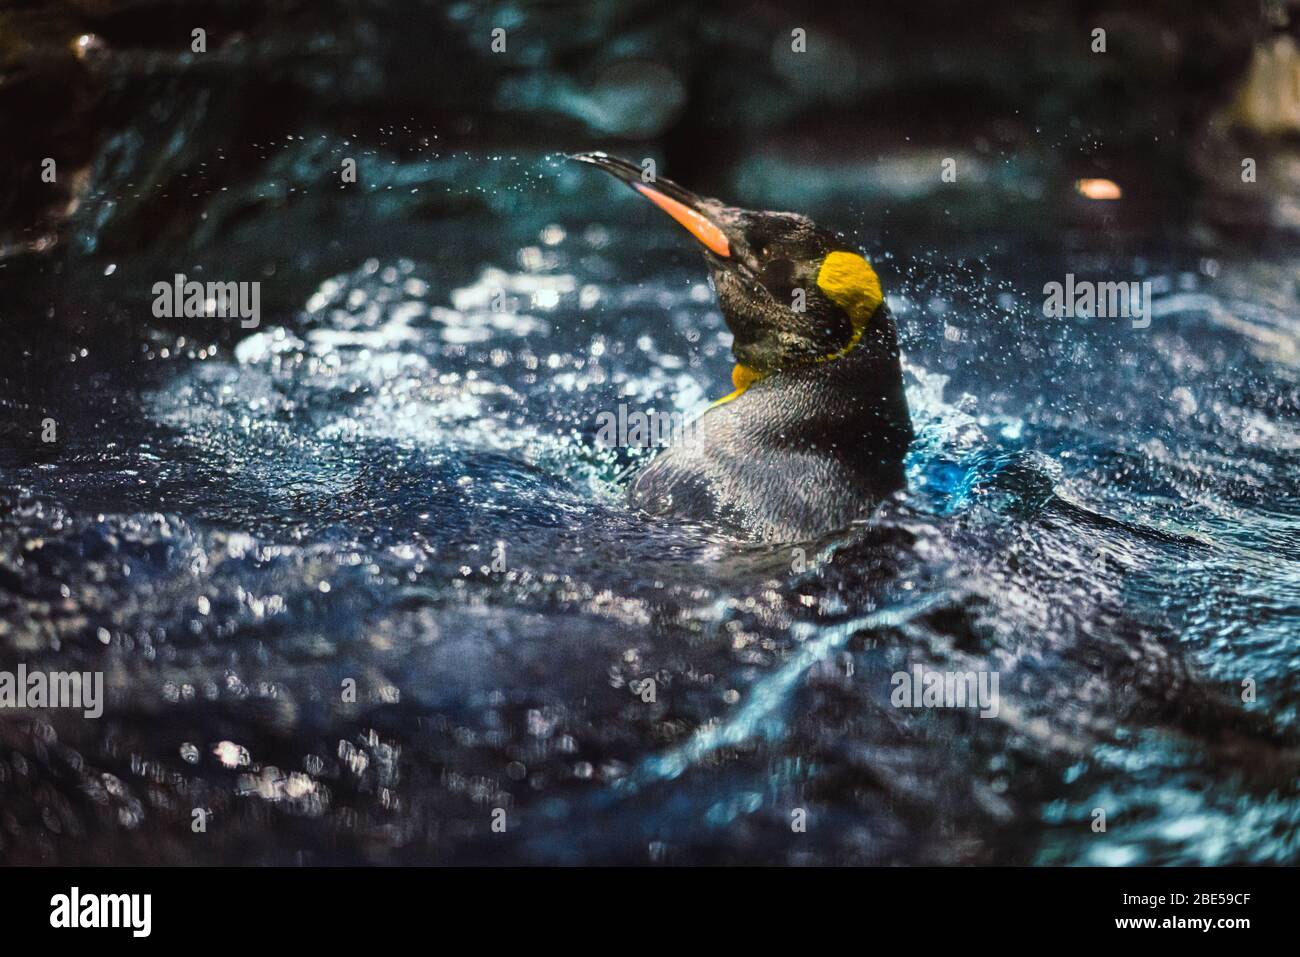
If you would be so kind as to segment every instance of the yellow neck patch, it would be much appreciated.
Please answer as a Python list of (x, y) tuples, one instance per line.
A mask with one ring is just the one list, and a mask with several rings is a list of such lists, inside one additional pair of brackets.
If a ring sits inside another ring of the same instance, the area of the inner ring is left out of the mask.
[[(871, 318), (883, 302), (883, 293), (878, 276), (865, 258), (855, 253), (836, 251), (827, 255), (819, 270), (816, 281), (823, 294), (847, 313), (851, 319), (853, 332), (849, 342), (837, 352), (818, 358), (817, 362), (831, 361), (843, 357), (857, 346)], [(748, 367), (738, 364), (733, 367), (732, 377), (734, 392), (714, 402), (713, 406), (721, 405), (740, 396), (755, 382), (761, 379), (763, 375)]]
[(734, 388), (733, 392), (713, 402), (711, 407), (726, 403), (740, 396), (755, 382), (762, 378), (761, 374), (754, 370), (741, 364), (733, 365), (732, 380)]

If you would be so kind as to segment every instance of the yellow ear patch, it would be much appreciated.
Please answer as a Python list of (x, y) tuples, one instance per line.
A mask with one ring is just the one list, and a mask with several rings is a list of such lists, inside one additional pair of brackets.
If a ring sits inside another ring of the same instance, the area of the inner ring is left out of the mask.
[(866, 259), (855, 253), (836, 251), (827, 255), (818, 272), (817, 285), (832, 302), (844, 309), (853, 322), (855, 330), (861, 330), (883, 302), (883, 294), (878, 276)]

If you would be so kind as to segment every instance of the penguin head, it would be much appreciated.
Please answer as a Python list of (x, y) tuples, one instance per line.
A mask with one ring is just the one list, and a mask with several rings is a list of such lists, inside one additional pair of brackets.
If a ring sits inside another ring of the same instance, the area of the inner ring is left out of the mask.
[(700, 245), (718, 296), (720, 309), (733, 335), (733, 352), (739, 365), (733, 376), (738, 388), (785, 368), (839, 357), (855, 347), (873, 316), (884, 306), (879, 280), (869, 263), (840, 237), (796, 213), (747, 210), (697, 195), (664, 177), (645, 181), (642, 169), (631, 162), (599, 152), (577, 154), (572, 158), (597, 166), (629, 185), (683, 226)]

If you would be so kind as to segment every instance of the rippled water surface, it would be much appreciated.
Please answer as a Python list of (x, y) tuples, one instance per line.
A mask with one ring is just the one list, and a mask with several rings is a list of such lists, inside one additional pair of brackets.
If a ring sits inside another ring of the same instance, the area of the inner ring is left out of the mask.
[[(917, 439), (908, 458), (909, 487), (858, 528), (801, 546), (739, 543), (721, 529), (651, 520), (626, 506), (622, 492), (645, 452), (605, 449), (596, 440), (597, 414), (619, 405), (696, 413), (729, 389), (730, 340), (697, 257), (664, 222), (611, 189), (575, 212), (568, 200), (581, 178), (552, 157), (534, 165), (498, 162), (483, 177), (529, 182), (527, 215), (486, 215), (430, 230), (403, 255), (366, 255), (250, 330), (210, 331), (148, 318), (147, 287), (118, 273), (66, 290), (64, 307), (88, 316), (137, 315), (122, 337), (22, 341), (4, 361), (15, 413), (59, 422), (58, 449), (9, 457), (0, 471), (0, 647), (5, 665), (105, 671), (109, 704), (98, 722), (59, 711), (0, 719), (0, 858), (8, 862), (387, 862), (1192, 863), (1297, 862), (1300, 818), (1300, 362), (1296, 256), (1115, 249), (1099, 234), (1062, 249), (1014, 235), (982, 237), (979, 248), (949, 249), (942, 234), (888, 238), (844, 209), (817, 217), (852, 232), (879, 268), (900, 328)], [(1107, 319), (1044, 319), (1041, 288), (1087, 254), (1103, 274), (1150, 279), (1156, 298), (1150, 329)], [(999, 714), (892, 708), (890, 675), (914, 667), (1000, 674)], [(207, 833), (192, 833), (192, 808), (211, 811)]]

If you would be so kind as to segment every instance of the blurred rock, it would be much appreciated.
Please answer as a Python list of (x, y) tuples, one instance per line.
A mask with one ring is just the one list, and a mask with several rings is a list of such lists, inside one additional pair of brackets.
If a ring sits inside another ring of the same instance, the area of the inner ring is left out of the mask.
[(1206, 188), (1199, 207), (1208, 224), (1235, 237), (1258, 233), (1261, 227), (1300, 234), (1300, 51), (1293, 36), (1282, 34), (1261, 41), (1254, 49), (1249, 66), (1226, 106), (1210, 117), (1193, 159)]

